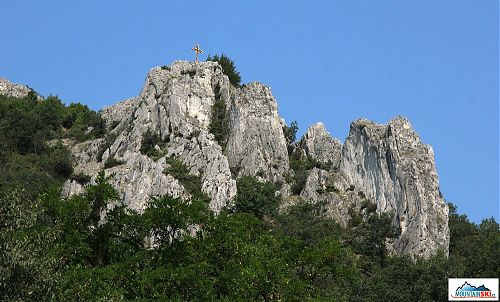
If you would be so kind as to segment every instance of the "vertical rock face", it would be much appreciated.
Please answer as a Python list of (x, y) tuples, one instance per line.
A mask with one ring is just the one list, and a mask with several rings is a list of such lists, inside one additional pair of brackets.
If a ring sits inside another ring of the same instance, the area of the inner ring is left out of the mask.
[(126, 126), (109, 150), (109, 154), (104, 154), (104, 161), (108, 155), (120, 154), (127, 150), (139, 151), (143, 134), (148, 130), (155, 131), (163, 138), (169, 137), (187, 137), (196, 132), (208, 132), (211, 114), (211, 110), (215, 97), (213, 87), (218, 83), (221, 90), (227, 94), (229, 83), (218, 64), (211, 62), (205, 62), (198, 64), (186, 62), (177, 62), (165, 69), (155, 67), (149, 72), (143, 90), (139, 96), (103, 110), (101, 115), (108, 120), (121, 121), (119, 126)]
[(235, 96), (229, 107), (229, 115), (231, 128), (226, 150), (227, 157), (232, 167), (236, 170), (238, 175), (258, 175), (270, 180), (276, 180), (281, 179), (284, 172), (288, 170), (288, 156), (285, 137), (282, 129), (283, 125), (278, 114), (278, 109), (276, 101), (272, 95), (270, 88), (259, 83), (251, 83), (236, 92)]
[(327, 217), (331, 217), (343, 227), (347, 227), (350, 216), (349, 211), (351, 208), (359, 210), (362, 201), (354, 190), (349, 190), (349, 184), (341, 174), (334, 172), (316, 168), (313, 168), (307, 178), (305, 186), (299, 196), (303, 199), (325, 207)]
[(443, 199), (439, 190), (439, 185), (432, 148), (422, 143), (410, 124), (406, 119), (399, 117), (390, 121), (389, 125), (380, 125), (364, 120), (359, 120), (352, 123), (350, 131), (343, 148), (340, 170), (356, 188), (363, 191), (367, 198), (376, 203), (378, 212), (387, 212), (393, 214), (394, 222), (401, 230), (401, 235), (393, 244), (392, 248), (397, 253), (427, 256), (434, 254), (439, 250), (448, 251), (449, 236), (448, 223), (448, 208)]

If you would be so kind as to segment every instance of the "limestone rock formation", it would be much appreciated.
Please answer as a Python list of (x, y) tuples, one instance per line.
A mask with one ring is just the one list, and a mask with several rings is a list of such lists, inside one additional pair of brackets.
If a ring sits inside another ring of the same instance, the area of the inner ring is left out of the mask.
[[(330, 216), (335, 218), (340, 224), (346, 226), (350, 217), (347, 210), (351, 208), (367, 214), (364, 208), (367, 202), (375, 205), (378, 213), (389, 213), (401, 233), (390, 245), (393, 253), (427, 257), (440, 250), (447, 253), (449, 241), (448, 216), (448, 208), (440, 192), (432, 148), (422, 143), (406, 118), (396, 117), (386, 125), (380, 125), (364, 119), (358, 120), (351, 124), (350, 132), (342, 148), (338, 165), (331, 166), (324, 170), (315, 168), (311, 171), (301, 194), (302, 198), (323, 205)], [(322, 159), (310, 151), (324, 145), (318, 137), (325, 139), (326, 135), (323, 131), (315, 131), (316, 126), (309, 129), (300, 144), (306, 153), (317, 160)]]
[[(231, 176), (228, 162), (221, 148), (208, 131), (214, 97), (214, 86), (218, 86), (228, 99), (230, 83), (217, 63), (205, 62), (198, 64), (183, 62), (177, 62), (166, 68), (155, 67), (149, 72), (143, 89), (139, 96), (103, 109), (100, 115), (105, 119), (110, 131), (107, 138), (75, 145), (71, 147), (78, 164), (75, 170), (95, 176), (98, 170), (103, 168), (103, 163), (111, 158), (119, 160), (124, 163), (108, 170), (112, 177), (112, 182), (118, 189), (125, 203), (134, 208), (141, 209), (150, 197), (168, 194), (177, 197), (187, 198), (189, 194), (173, 176), (163, 173), (167, 165), (165, 156), (178, 158), (189, 168), (191, 174), (200, 175), (202, 180), (202, 189), (212, 198), (211, 209), (217, 212), (225, 205), (231, 202), (236, 193), (235, 181)], [(157, 151), (164, 157), (156, 160), (140, 153), (143, 135), (148, 131), (156, 134), (164, 143), (163, 149)]]
[[(189, 195), (173, 177), (163, 173), (168, 164), (164, 158), (156, 160), (140, 153), (143, 135), (148, 131), (158, 134), (165, 146), (155, 146), (163, 156), (178, 158), (189, 167), (191, 174), (202, 176), (202, 190), (213, 199), (209, 207), (216, 212), (231, 203), (236, 193), (235, 179), (231, 174), (232, 169), (236, 175), (261, 175), (263, 179), (274, 180), (283, 178), (283, 174), (288, 168), (288, 158), (281, 120), (278, 115), (276, 102), (269, 88), (259, 83), (252, 83), (240, 88), (232, 87), (218, 63), (210, 62), (191, 63), (179, 61), (165, 68), (156, 67), (149, 72), (143, 89), (140, 95), (101, 110), (101, 115), (106, 122), (109, 132), (106, 138), (70, 145), (77, 162), (76, 171), (95, 176), (107, 160), (113, 158), (124, 163), (108, 170), (112, 175), (112, 182), (119, 190), (125, 203), (133, 208), (142, 209), (149, 197), (168, 194), (185, 198)], [(210, 130), (212, 107), (217, 97), (221, 98), (226, 104), (230, 130), (228, 140), (224, 142), (225, 152)], [(81, 190), (73, 183), (67, 182), (64, 193), (68, 196)]]
[(0, 78), (0, 95), (4, 95), (18, 98), (22, 98), (28, 95), (28, 94), (31, 90), (30, 88), (25, 85), (18, 84), (14, 84), (7, 80), (8, 79)]
[(237, 90), (234, 98), (229, 107), (230, 129), (230, 134), (226, 149), (226, 154), (231, 165), (237, 171), (237, 175), (258, 175), (273, 181), (283, 178), (283, 173), (288, 170), (288, 158), (286, 142), (283, 132), (283, 125), (281, 120), (278, 115), (278, 109), (276, 101), (272, 95), (270, 88), (259, 83), (254, 82), (247, 85), (241, 89)]
[(330, 217), (333, 217), (342, 227), (347, 227), (350, 218), (349, 210), (352, 208), (360, 211), (363, 201), (351, 187), (350, 185), (342, 174), (317, 168), (313, 168), (309, 174), (305, 186), (300, 195), (303, 200), (309, 201), (322, 206), (326, 210), (325, 214)]
[(335, 166), (339, 163), (340, 159), (342, 146), (341, 142), (337, 139), (333, 138), (327, 131), (323, 123), (319, 122), (309, 128), (304, 136), (300, 141), (300, 145), (307, 155), (316, 160), (322, 163), (329, 163)]
[(378, 212), (386, 212), (393, 213), (394, 223), (401, 229), (401, 236), (394, 242), (393, 249), (399, 253), (426, 256), (433, 254), (439, 250), (448, 251), (449, 238), (448, 221), (448, 208), (439, 190), (439, 181), (435, 166), (433, 150), (430, 146), (423, 144), (407, 119), (398, 117), (390, 121), (388, 125), (378, 125), (367, 120), (357, 120), (351, 124), (350, 132), (343, 147), (340, 169), (350, 182), (368, 198), (376, 203)]
[[(139, 95), (101, 110), (108, 129), (107, 137), (80, 143), (65, 141), (72, 151), (77, 164), (75, 171), (95, 177), (106, 161), (114, 158), (119, 165), (106, 169), (107, 175), (112, 175), (112, 184), (117, 188), (126, 204), (135, 209), (142, 209), (149, 198), (167, 194), (185, 199), (191, 195), (175, 177), (165, 172), (169, 165), (169, 158), (173, 157), (181, 161), (189, 168), (190, 174), (200, 176), (203, 191), (211, 198), (210, 208), (216, 213), (233, 202), (236, 192), (236, 178), (245, 175), (253, 175), (263, 180), (282, 183), (281, 194), (286, 197), (282, 209), (303, 199), (325, 207), (327, 214), (346, 227), (350, 218), (349, 209), (357, 210), (365, 216), (389, 212), (402, 234), (390, 245), (394, 253), (428, 257), (441, 249), (447, 254), (449, 241), (448, 209), (440, 192), (432, 148), (422, 143), (408, 121), (400, 117), (393, 119), (386, 125), (379, 125), (367, 120), (359, 120), (352, 123), (349, 135), (343, 144), (328, 133), (322, 123), (311, 126), (301, 140), (294, 145), (295, 151), (317, 167), (306, 171), (307, 178), (300, 194), (290, 195), (294, 172), (290, 167), (290, 160), (283, 131), (284, 121), (278, 116), (278, 107), (269, 87), (259, 83), (252, 83), (239, 87), (232, 86), (217, 62), (192, 63), (179, 61), (169, 66), (152, 68), (147, 76), (144, 87)], [(214, 104), (223, 100), (226, 112), (220, 112), (227, 122), (227, 138), (218, 142), (212, 128)], [(157, 138), (153, 156), (142, 148), (145, 133), (153, 133)], [(82, 192), (82, 185), (68, 181), (62, 191), (65, 196)]]

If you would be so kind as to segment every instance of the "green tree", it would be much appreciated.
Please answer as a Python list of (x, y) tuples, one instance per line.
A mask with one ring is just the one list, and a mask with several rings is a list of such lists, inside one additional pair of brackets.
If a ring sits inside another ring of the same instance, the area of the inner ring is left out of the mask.
[(235, 210), (239, 212), (252, 214), (259, 219), (270, 218), (276, 215), (278, 204), (279, 206), (280, 198), (275, 195), (276, 189), (273, 184), (266, 182), (261, 182), (253, 176), (244, 176), (237, 179), (237, 186), (238, 194), (235, 203)]
[(241, 78), (240, 74), (236, 69), (236, 67), (233, 60), (232, 60), (228, 57), (226, 55), (222, 54), (220, 56), (216, 54), (217, 55), (211, 56), (209, 55), (206, 60), (207, 61), (211, 61), (218, 62), (221, 66), (225, 75), (228, 76), (230, 82), (233, 86), (238, 87), (239, 87), (241, 82)]
[[(49, 290), (54, 284), (58, 275), (59, 263), (49, 248), (54, 244), (58, 235), (57, 230), (48, 227), (43, 219), (44, 210), (40, 202), (33, 202), (27, 191), (16, 190), (0, 195), (0, 251), (0, 301), (46, 301), (50, 299)], [(59, 194), (58, 190), (53, 193)]]
[(64, 105), (60, 99), (56, 96), (48, 96), (45, 100), (37, 102), (34, 109), (34, 113), (40, 121), (43, 126), (47, 131), (46, 136), (50, 138), (56, 137), (56, 132), (60, 130), (64, 117), (64, 113), (66, 109)]
[(104, 121), (96, 112), (91, 110), (85, 105), (78, 103), (72, 103), (66, 108), (64, 117), (62, 123), (63, 126), (68, 129), (68, 136), (76, 139), (82, 141), (93, 138), (102, 137), (105, 133), (105, 125)]
[(47, 126), (43, 124), (42, 117), (37, 114), (38, 102), (34, 103), (25, 99), (20, 99), (2, 96), (0, 96), (0, 133), (2, 138), (5, 142), (4, 147), (8, 148), (8, 151), (14, 151), (23, 154), (34, 153), (39, 154), (45, 149), (44, 142), (47, 138), (51, 125)]
[(225, 102), (222, 98), (219, 84), (217, 84), (214, 91), (215, 93), (215, 101), (212, 106), (211, 113), (212, 114), (209, 129), (212, 134), (214, 134), (216, 140), (224, 151), (229, 135), (229, 119), (228, 115), (226, 111), (226, 106)]
[(106, 177), (104, 171), (100, 171), (95, 179), (96, 185), (88, 187), (85, 193), (85, 197), (91, 206), (91, 211), (89, 215), (89, 220), (92, 225), (97, 228), (103, 212), (106, 206), (119, 198), (118, 192), (109, 184), (110, 177)]
[(319, 164), (311, 158), (302, 153), (298, 148), (291, 153), (289, 157), (289, 161), (290, 167), (293, 172), (291, 177), (289, 177), (289, 181), (292, 183), (291, 188), (292, 194), (299, 195), (305, 186), (307, 179), (310, 170)]
[(290, 268), (282, 257), (282, 248), (281, 241), (266, 231), (263, 223), (254, 216), (245, 213), (229, 214), (225, 213), (220, 215), (205, 228), (203, 247), (204, 260), (208, 263), (208, 275), (214, 277), (212, 289), (214, 300), (241, 301), (276, 301), (280, 300), (289, 301), (303, 301), (306, 297), (307, 292), (305, 284), (295, 277)]
[(181, 239), (181, 235), (189, 233), (191, 227), (205, 223), (209, 217), (208, 206), (204, 201), (193, 197), (190, 201), (186, 201), (166, 195), (159, 198), (152, 198), (148, 203), (147, 207), (144, 212), (143, 217), (146, 226), (150, 234), (154, 236), (154, 240), (163, 245), (168, 245), (176, 240)]
[(72, 172), (72, 162), (68, 149), (60, 144), (48, 144), (47, 140), (55, 137), (60, 129), (58, 122), (58, 116), (63, 105), (57, 98), (50, 98), (45, 101), (33, 101), (25, 98), (21, 99), (0, 96), (0, 146), (0, 194), (18, 188), (22, 188), (26, 190), (32, 199), (36, 198), (40, 193), (45, 192), (52, 187), (60, 185)]
[(379, 266), (384, 266), (388, 255), (386, 244), (388, 239), (398, 237), (398, 231), (392, 223), (391, 216), (387, 213), (377, 214), (373, 213), (364, 219), (361, 214), (356, 212), (350, 208), (351, 219), (349, 220), (348, 227), (344, 235), (345, 240), (352, 246), (354, 251), (363, 256), (360, 257), (361, 265), (361, 269), (368, 273), (372, 272)]
[(153, 158), (158, 158), (163, 155), (161, 151), (156, 149), (157, 145), (160, 149), (165, 147), (165, 141), (161, 139), (160, 135), (155, 132), (152, 131), (148, 128), (146, 132), (143, 134), (143, 138), (142, 138), (140, 151), (141, 153)]
[(309, 284), (315, 288), (314, 296), (332, 300), (344, 300), (354, 293), (349, 290), (356, 285), (361, 276), (355, 265), (355, 259), (349, 249), (344, 247), (338, 240), (332, 237), (325, 236), (325, 238), (318, 242), (304, 247), (300, 254), (298, 264), (298, 270), (299, 276)]
[(400, 256), (396, 256), (388, 258), (385, 266), (377, 269), (370, 275), (366, 275), (363, 281), (360, 285), (360, 289), (364, 294), (358, 301), (379, 301), (382, 295), (386, 301), (415, 301), (436, 302), (446, 300), (447, 292), (447, 285), (446, 258), (442, 253), (427, 259), (417, 259), (413, 260), (408, 257)]
[(85, 115), (79, 119), (90, 125), (99, 124), (104, 125), (98, 114), (90, 110), (85, 106), (74, 105), (66, 108), (59, 98), (52, 96), (40, 101), (34, 92), (23, 98), (0, 96), (0, 156), (0, 194), (19, 188), (25, 189), (31, 200), (35, 199), (38, 195), (62, 184), (72, 173), (72, 160), (70, 152), (61, 144), (55, 143), (49, 140), (66, 137), (71, 130), (64, 127), (67, 113), (77, 107), (86, 108)]
[(449, 215), (450, 238), (449, 255), (449, 271), (450, 277), (470, 276), (478, 278), (499, 275), (500, 273), (499, 264), (500, 254), (500, 231), (499, 224), (492, 218), (483, 220), (479, 226), (469, 221), (467, 216), (458, 214), (457, 209), (453, 204), (449, 203), (450, 214)]
[(291, 237), (296, 239), (303, 244), (310, 245), (318, 243), (327, 237), (331, 236), (335, 236), (339, 238), (343, 231), (339, 224), (331, 218), (325, 216), (326, 210), (322, 204), (303, 201), (288, 208), (277, 217), (277, 224), (274, 230), (279, 237)]
[(298, 124), (296, 121), (292, 121), (289, 127), (285, 125), (283, 128), (283, 134), (284, 134), (287, 145), (288, 153), (291, 154), (293, 150), (292, 145), (296, 140), (296, 134), (298, 130)]
[(67, 148), (60, 143), (58, 143), (49, 148), (46, 158), (47, 162), (45, 163), (48, 171), (53, 170), (53, 175), (60, 178), (65, 179), (69, 178), (73, 172), (73, 162), (72, 164), (73, 159), (71, 154)]

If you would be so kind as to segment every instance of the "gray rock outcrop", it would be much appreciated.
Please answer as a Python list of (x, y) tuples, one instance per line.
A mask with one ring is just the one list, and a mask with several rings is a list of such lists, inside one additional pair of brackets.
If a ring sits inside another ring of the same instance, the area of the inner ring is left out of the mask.
[(0, 95), (10, 96), (11, 97), (22, 98), (28, 95), (29, 92), (32, 91), (29, 87), (25, 85), (17, 84), (12, 83), (6, 79), (2, 78), (0, 78)]
[[(220, 147), (208, 130), (211, 117), (211, 110), (215, 98), (214, 88), (217, 84), (224, 96), (228, 99), (230, 83), (218, 63), (206, 62), (197, 64), (186, 62), (176, 62), (167, 68), (154, 67), (148, 74), (144, 87), (139, 96), (103, 109), (100, 115), (105, 119), (110, 131), (106, 138), (74, 145), (71, 150), (78, 160), (75, 170), (94, 176), (107, 160), (111, 158), (124, 162), (120, 165), (109, 169), (108, 173), (112, 175), (111, 183), (117, 187), (125, 203), (133, 208), (142, 209), (149, 198), (168, 194), (177, 197), (186, 198), (189, 194), (173, 176), (163, 173), (168, 165), (164, 156), (179, 158), (189, 169), (191, 174), (200, 176), (202, 180), (202, 190), (211, 197), (210, 208), (216, 212), (232, 201), (236, 193), (236, 185), (229, 168), (229, 164)], [(157, 134), (166, 145), (159, 152), (165, 155), (156, 160), (140, 153), (142, 138), (147, 131)], [(102, 158), (99, 162), (98, 153), (102, 153)]]
[[(150, 197), (168, 194), (184, 198), (189, 195), (173, 177), (162, 173), (168, 165), (164, 158), (155, 160), (141, 153), (142, 138), (147, 131), (155, 132), (166, 145), (161, 148), (156, 146), (163, 157), (175, 157), (182, 161), (190, 170), (191, 174), (200, 176), (202, 180), (202, 190), (211, 197), (210, 208), (216, 212), (231, 203), (236, 193), (235, 176), (240, 175), (259, 175), (262, 179), (271, 180), (283, 179), (283, 173), (288, 170), (288, 158), (281, 120), (278, 115), (277, 104), (269, 88), (259, 83), (252, 83), (240, 88), (232, 87), (218, 63), (210, 62), (191, 63), (179, 61), (167, 67), (151, 69), (140, 95), (101, 110), (101, 114), (110, 132), (106, 138), (75, 144), (69, 144), (78, 164), (74, 170), (95, 176), (107, 160), (113, 158), (124, 163), (108, 170), (112, 175), (111, 183), (118, 188), (125, 203), (133, 208), (141, 209)], [(224, 101), (230, 129), (224, 152), (210, 131), (212, 107), (217, 97)], [(75, 185), (68, 181), (63, 192), (68, 196), (78, 189)], [(231, 170), (238, 171), (232, 177)]]
[(270, 88), (259, 83), (251, 83), (236, 91), (235, 96), (229, 107), (230, 133), (226, 149), (226, 154), (231, 165), (237, 173), (237, 175), (258, 175), (272, 181), (278, 180), (283, 178), (283, 174), (288, 170), (288, 156), (285, 138), (283, 132), (283, 127), (282, 122), (278, 114), (278, 109), (276, 101), (272, 95)]
[[(239, 87), (233, 87), (219, 64), (214, 62), (189, 63), (180, 61), (164, 68), (156, 67), (150, 70), (141, 93), (137, 96), (101, 110), (101, 115), (106, 122), (108, 133), (106, 137), (81, 143), (65, 142), (71, 148), (77, 164), (75, 171), (82, 172), (94, 177), (108, 159), (117, 159), (121, 164), (105, 170), (125, 203), (136, 209), (142, 209), (149, 198), (167, 194), (187, 200), (190, 194), (174, 176), (165, 172), (172, 156), (188, 166), (189, 174), (200, 176), (202, 189), (211, 199), (210, 208), (217, 213), (224, 207), (232, 203), (237, 192), (235, 179), (243, 175), (253, 175), (263, 180), (282, 183), (281, 193), (284, 197), (283, 210), (303, 199), (325, 207), (327, 216), (332, 217), (342, 225), (347, 226), (350, 218), (349, 209), (359, 211), (366, 217), (374, 214), (366, 209), (366, 204), (371, 203), (377, 214), (389, 213), (401, 233), (391, 244), (393, 253), (427, 257), (442, 249), (447, 254), (449, 245), (448, 208), (439, 192), (439, 183), (431, 147), (423, 144), (407, 120), (400, 117), (393, 119), (386, 125), (379, 125), (367, 120), (358, 120), (352, 123), (349, 135), (343, 144), (328, 133), (322, 123), (314, 124), (293, 148), (307, 160), (312, 159), (316, 167), (306, 171), (307, 178), (300, 194), (292, 195), (291, 189), (295, 171), (291, 170), (286, 141), (282, 129), (285, 124), (278, 114), (278, 107), (269, 87), (259, 83), (252, 83)], [(224, 101), (227, 121), (227, 141), (217, 142), (211, 126), (214, 103), (218, 100)], [(155, 147), (157, 156), (148, 156), (141, 151), (143, 137), (148, 131), (157, 135), (161, 141)], [(74, 182), (68, 181), (62, 193), (68, 196), (81, 192), (83, 188)]]
[(362, 200), (358, 197), (354, 191), (349, 189), (351, 187), (346, 180), (341, 174), (317, 168), (313, 168), (307, 178), (305, 186), (300, 195), (303, 200), (307, 200), (324, 207), (326, 216), (334, 218), (341, 226), (346, 227), (350, 218), (349, 209), (353, 208), (360, 209)]
[(335, 166), (339, 164), (341, 156), (342, 144), (339, 140), (332, 137), (327, 131), (323, 123), (319, 122), (309, 128), (301, 140), (300, 145), (305, 152), (305, 154), (313, 159), (322, 163), (329, 163)]
[(431, 147), (422, 143), (406, 118), (397, 117), (385, 125), (380, 125), (364, 119), (358, 120), (352, 123), (349, 135), (340, 150), (340, 143), (332, 140), (321, 125), (312, 126), (302, 139), (299, 145), (304, 153), (323, 163), (330, 157), (335, 162), (338, 158), (338, 165), (326, 166), (327, 170), (314, 168), (309, 174), (305, 186), (300, 195), (304, 200), (308, 200), (324, 206), (328, 215), (334, 218), (342, 225), (346, 226), (350, 217), (347, 209), (355, 209), (367, 214), (364, 208), (367, 202), (375, 204), (377, 213), (389, 213), (393, 218), (393, 224), (399, 228), (400, 236), (389, 245), (393, 253), (427, 257), (435, 254), (440, 250), (447, 253), (449, 243), (448, 208), (439, 190), (439, 183), (434, 161), (434, 155)]
[(448, 208), (439, 190), (439, 181), (434, 162), (434, 155), (431, 147), (422, 143), (409, 122), (406, 118), (398, 117), (390, 121), (388, 125), (380, 125), (364, 120), (358, 120), (352, 123), (349, 135), (342, 150), (341, 171), (354, 186), (362, 192), (377, 205), (377, 212), (393, 213), (394, 221), (401, 231), (401, 235), (393, 244), (393, 250), (398, 253), (425, 256), (435, 254), (439, 249), (448, 252), (449, 237), (448, 222)]

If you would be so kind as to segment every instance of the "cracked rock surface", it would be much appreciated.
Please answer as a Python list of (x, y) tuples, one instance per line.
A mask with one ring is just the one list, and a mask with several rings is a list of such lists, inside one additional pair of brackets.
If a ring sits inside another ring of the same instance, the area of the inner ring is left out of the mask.
[[(81, 143), (65, 140), (74, 155), (76, 166), (75, 171), (95, 177), (109, 158), (117, 159), (122, 164), (106, 169), (106, 174), (111, 176), (111, 183), (117, 188), (124, 203), (135, 209), (143, 209), (149, 198), (167, 194), (187, 200), (191, 195), (174, 176), (165, 173), (170, 158), (178, 158), (189, 170), (189, 174), (200, 176), (202, 191), (211, 198), (210, 207), (215, 213), (232, 204), (237, 193), (236, 178), (246, 174), (256, 176), (263, 181), (280, 182), (282, 186), (283, 209), (303, 199), (325, 207), (325, 214), (347, 227), (350, 218), (349, 209), (355, 209), (367, 217), (366, 203), (372, 204), (377, 214), (388, 213), (401, 233), (389, 246), (393, 253), (427, 257), (441, 250), (447, 253), (449, 243), (448, 208), (440, 192), (432, 148), (422, 142), (407, 119), (398, 116), (383, 126), (364, 119), (352, 122), (348, 136), (343, 144), (328, 133), (322, 123), (314, 124), (294, 146), (307, 160), (314, 160), (317, 166), (307, 171), (305, 184), (299, 195), (291, 195), (290, 160), (283, 131), (284, 121), (279, 117), (277, 103), (269, 87), (257, 82), (238, 87), (232, 86), (217, 62), (194, 63), (179, 61), (169, 66), (151, 68), (140, 95), (102, 109), (100, 113), (106, 122), (108, 133), (106, 137)], [(223, 100), (228, 131), (227, 141), (219, 143), (211, 132), (212, 110), (216, 100)], [(141, 153), (142, 138), (147, 131), (157, 135), (162, 143), (155, 146), (158, 156), (152, 157)], [(83, 187), (74, 181), (67, 181), (62, 192), (64, 196), (82, 193)]]
[[(219, 145), (208, 131), (211, 117), (211, 110), (215, 97), (214, 87), (218, 85), (224, 96), (229, 99), (230, 84), (218, 63), (206, 62), (197, 64), (186, 62), (176, 62), (167, 68), (156, 67), (151, 69), (146, 79), (144, 87), (138, 96), (102, 109), (101, 115), (111, 129), (106, 138), (74, 145), (71, 148), (78, 164), (75, 170), (84, 172), (94, 177), (109, 157), (119, 160), (124, 163), (106, 170), (107, 174), (112, 175), (112, 183), (119, 191), (124, 202), (132, 208), (142, 209), (149, 198), (168, 194), (177, 197), (188, 198), (189, 194), (172, 175), (167, 175), (163, 172), (167, 166), (165, 156), (178, 158), (187, 166), (191, 174), (202, 176), (202, 189), (211, 199), (210, 208), (216, 212), (232, 201), (236, 193), (236, 180), (232, 179), (228, 161)], [(162, 152), (164, 156), (156, 160), (140, 153), (143, 136), (148, 130), (158, 135), (165, 143)], [(102, 161), (98, 160), (98, 153), (102, 152)]]
[(429, 256), (440, 250), (448, 252), (449, 239), (448, 218), (448, 208), (439, 189), (439, 181), (435, 165), (433, 150), (431, 146), (423, 144), (408, 120), (402, 117), (396, 117), (386, 125), (379, 125), (366, 120), (357, 120), (351, 124), (350, 132), (344, 145), (340, 169), (350, 182), (357, 188), (363, 191), (367, 198), (376, 203), (378, 211), (392, 213), (394, 222), (400, 229), (401, 235), (392, 245), (393, 250), (399, 253)]

